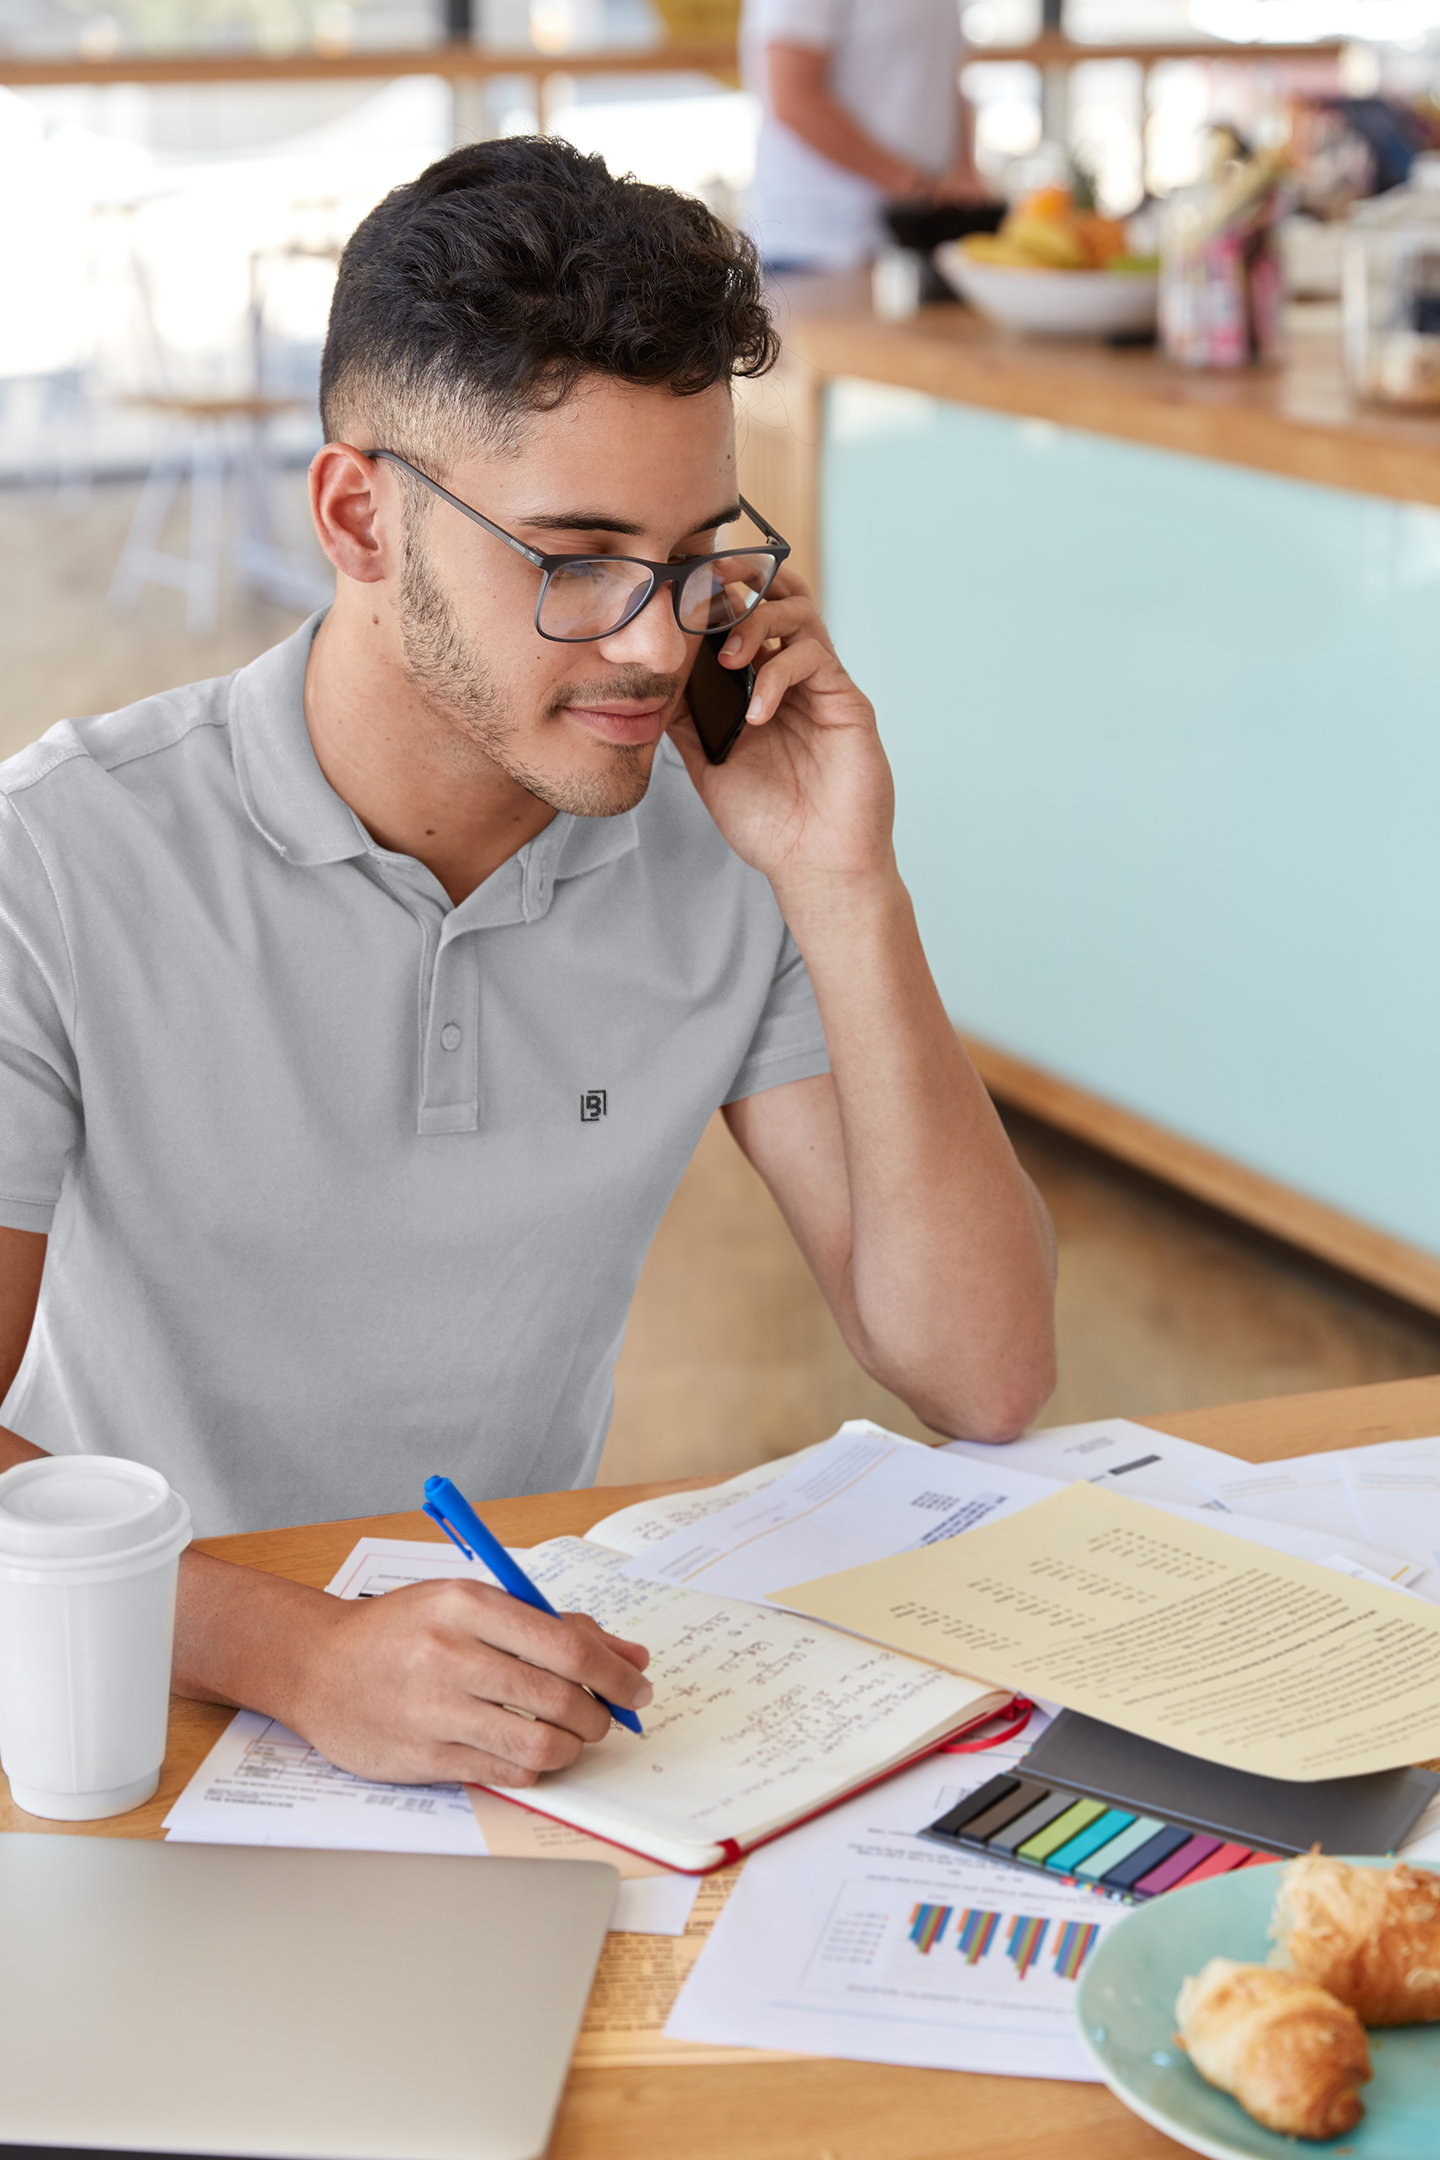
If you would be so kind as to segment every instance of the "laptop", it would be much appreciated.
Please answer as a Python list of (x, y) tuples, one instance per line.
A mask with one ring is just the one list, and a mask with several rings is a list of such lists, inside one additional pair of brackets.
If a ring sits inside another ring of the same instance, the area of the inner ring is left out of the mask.
[(617, 1870), (599, 1863), (206, 1846), (108, 1838), (13, 1834), (0, 1837), (0, 2146), (307, 2160), (537, 2160), (544, 2153), (618, 1887)]

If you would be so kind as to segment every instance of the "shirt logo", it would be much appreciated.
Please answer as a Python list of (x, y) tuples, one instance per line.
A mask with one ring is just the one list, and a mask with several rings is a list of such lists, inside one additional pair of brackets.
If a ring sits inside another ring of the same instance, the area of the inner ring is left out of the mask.
[(605, 1090), (590, 1090), (582, 1093), (580, 1114), (582, 1123), (598, 1121), (606, 1115), (607, 1107), (607, 1095)]

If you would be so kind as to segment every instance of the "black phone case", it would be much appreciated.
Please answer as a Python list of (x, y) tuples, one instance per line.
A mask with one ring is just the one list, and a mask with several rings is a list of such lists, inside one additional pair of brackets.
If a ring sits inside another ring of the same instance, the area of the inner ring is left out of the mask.
[(687, 702), (707, 761), (716, 765), (723, 763), (741, 732), (754, 687), (755, 671), (751, 666), (736, 670), (722, 668), (717, 655), (730, 634), (729, 629), (702, 635), (687, 687)]

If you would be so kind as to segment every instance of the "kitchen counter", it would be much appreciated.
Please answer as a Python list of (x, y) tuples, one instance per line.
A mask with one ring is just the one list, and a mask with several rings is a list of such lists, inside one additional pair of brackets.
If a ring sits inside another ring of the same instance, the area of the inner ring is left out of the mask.
[(901, 325), (875, 321), (862, 280), (791, 280), (777, 294), (785, 352), (775, 376), (739, 389), (742, 490), (794, 543), (848, 667), (874, 700), (897, 783), (897, 847), (941, 994), (995, 1092), (1431, 1310), (1440, 1310), (1440, 1164), (1431, 1076), (1440, 1064), (1440, 887), (1432, 862), (1440, 788), (1440, 416), (1363, 408), (1343, 388), (1335, 306), (1293, 308), (1283, 364), (1226, 375), (1178, 370), (1151, 351), (1007, 335), (961, 307), (933, 307)]
[(1440, 505), (1440, 411), (1412, 413), (1361, 404), (1345, 387), (1340, 361), (1338, 304), (1301, 303), (1287, 310), (1286, 357), (1277, 365), (1219, 374), (1177, 368), (1151, 348), (1114, 349), (1096, 341), (1028, 338), (998, 329), (966, 307), (934, 305), (903, 324), (876, 320), (861, 280), (814, 278), (790, 281), (782, 301), (787, 364), (826, 379), (844, 376), (890, 384), (974, 407), (1036, 418), (1132, 442), (1336, 488)]

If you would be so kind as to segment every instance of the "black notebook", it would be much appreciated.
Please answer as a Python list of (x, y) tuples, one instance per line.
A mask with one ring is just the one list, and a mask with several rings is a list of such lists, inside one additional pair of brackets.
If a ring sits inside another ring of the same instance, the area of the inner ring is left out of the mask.
[(1317, 1844), (1331, 1854), (1386, 1855), (1398, 1849), (1440, 1786), (1440, 1774), (1412, 1768), (1305, 1783), (1261, 1777), (1204, 1761), (1073, 1712), (1062, 1711), (1022, 1761), (1023, 1774), (1089, 1797), (1138, 1808), (1175, 1826), (1293, 1856)]

